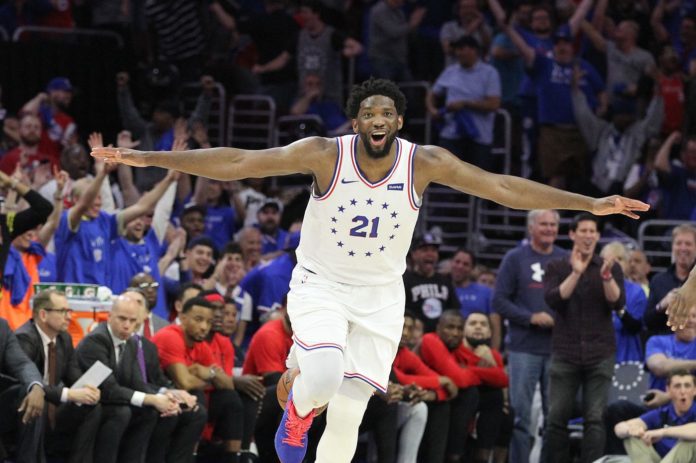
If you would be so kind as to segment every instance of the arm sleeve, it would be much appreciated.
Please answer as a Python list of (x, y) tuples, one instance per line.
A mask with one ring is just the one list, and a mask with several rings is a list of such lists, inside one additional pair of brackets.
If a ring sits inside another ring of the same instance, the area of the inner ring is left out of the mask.
[(568, 305), (568, 301), (561, 298), (560, 291), (560, 285), (566, 277), (560, 270), (561, 260), (556, 260), (548, 263), (544, 279), (545, 300), (548, 306), (554, 310), (560, 312), (566, 309)]
[(156, 204), (154, 211), (152, 223), (152, 227), (160, 244), (164, 241), (165, 234), (167, 229), (172, 212), (176, 195), (177, 182), (172, 182), (165, 191), (163, 195)]
[(4, 370), (11, 376), (19, 380), (22, 385), (27, 388), (33, 383), (37, 383), (42, 384), (42, 377), (36, 365), (30, 360), (22, 349), (14, 333), (9, 329), (9, 325), (3, 320), (0, 320), (3, 326), (0, 326), (0, 333), (8, 338), (5, 345), (5, 351), (3, 355), (5, 360), (5, 366)]
[(495, 289), (493, 296), (493, 309), (504, 318), (517, 325), (529, 328), (530, 324), (531, 314), (529, 310), (519, 306), (513, 302), (514, 296), (518, 290), (516, 269), (518, 268), (517, 259), (514, 255), (508, 254), (504, 258), (499, 269)]
[(8, 214), (6, 217), (8, 228), (12, 239), (32, 229), (45, 222), (53, 209), (53, 205), (37, 192), (33, 190), (29, 190), (23, 197), (31, 207), (16, 214)]
[(426, 364), (439, 374), (448, 377), (460, 388), (465, 388), (481, 384), (479, 379), (469, 368), (463, 368), (457, 364), (452, 355), (441, 341), (434, 335), (424, 337), (421, 346), (421, 356)]

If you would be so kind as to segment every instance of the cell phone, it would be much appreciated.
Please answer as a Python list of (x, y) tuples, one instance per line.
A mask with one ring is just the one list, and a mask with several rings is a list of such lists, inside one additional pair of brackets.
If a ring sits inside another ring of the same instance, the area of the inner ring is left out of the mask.
[(656, 394), (653, 392), (648, 392), (643, 398), (643, 402), (647, 402), (645, 403), (652, 401), (655, 397)]

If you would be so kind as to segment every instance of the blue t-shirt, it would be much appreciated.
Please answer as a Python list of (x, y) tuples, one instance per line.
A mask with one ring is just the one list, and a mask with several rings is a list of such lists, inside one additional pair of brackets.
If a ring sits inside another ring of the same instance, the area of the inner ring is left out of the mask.
[[(696, 403), (692, 404), (691, 408), (682, 416), (677, 415), (673, 405), (671, 403), (656, 409), (651, 410), (639, 417), (646, 425), (649, 430), (661, 429), (666, 426), (681, 426), (689, 423), (696, 422)], [(662, 457), (666, 456), (673, 447), (677, 444), (678, 440), (673, 438), (666, 437), (653, 444), (653, 446), (658, 454)]]
[(521, 83), (525, 77), (524, 62), (516, 48), (507, 34), (501, 32), (496, 35), (493, 40), (492, 47), (498, 47), (517, 55), (511, 59), (502, 60), (491, 57), (490, 64), (495, 67), (499, 74), (501, 83), (502, 103), (516, 103)]
[[(647, 342), (645, 355), (646, 361), (653, 355), (658, 354), (662, 354), (669, 358), (685, 360), (696, 360), (696, 342), (684, 342), (677, 340), (675, 335), (660, 335), (650, 337)], [(651, 374), (650, 389), (666, 390), (666, 379)]]
[(662, 218), (670, 220), (688, 220), (696, 203), (696, 172), (692, 172), (679, 165), (673, 163), (669, 174), (661, 178), (660, 187), (663, 192), (662, 211)]
[[(572, 125), (576, 123), (573, 108), (571, 93), (571, 84), (573, 77), (574, 63), (562, 64), (552, 59), (537, 53), (533, 65), (529, 72), (537, 91), (537, 99), (538, 119), (540, 124), (557, 124)], [(597, 93), (604, 91), (604, 84), (601, 78), (593, 66), (584, 60), (577, 60), (582, 70), (586, 73), (580, 82), (580, 88), (586, 97), (590, 108), (594, 110), (598, 105)]]
[[(534, 49), (537, 54), (551, 57), (554, 44), (552, 37), (540, 38), (530, 31), (517, 26), (516, 30), (522, 37), (527, 44)], [(536, 98), (536, 89), (530, 77), (525, 73), (522, 78), (519, 89), (519, 96), (527, 98)]]
[(57, 252), (57, 260), (58, 280), (62, 282), (98, 284), (107, 286), (109, 282), (108, 273), (113, 269), (110, 260), (110, 242), (118, 237), (117, 215), (100, 211), (99, 216), (91, 220), (83, 217), (76, 232), (69, 230), (68, 211), (64, 211), (55, 235), (55, 248)]
[(56, 255), (52, 253), (47, 252), (38, 265), (39, 277), (40, 282), (56, 282), (59, 280), (57, 278)]
[(261, 312), (266, 312), (275, 310), (282, 305), (283, 299), (289, 291), (289, 285), (294, 267), (295, 263), (288, 253), (281, 255), (260, 270), (260, 291), (258, 299), (255, 303), (257, 310)]
[(456, 287), (455, 289), (456, 295), (459, 300), (461, 306), (460, 311), (465, 320), (469, 314), (475, 312), (483, 313), (490, 316), (491, 311), (492, 295), (493, 291), (489, 287), (476, 283), (472, 283), (465, 287)]
[(505, 256), (499, 268), (493, 299), (493, 310), (508, 321), (508, 332), (505, 339), (508, 350), (539, 355), (549, 355), (551, 351), (551, 330), (539, 328), (530, 324), (529, 320), (535, 312), (544, 311), (553, 315), (553, 311), (547, 306), (544, 297), (544, 285), (543, 281), (546, 264), (550, 261), (567, 255), (567, 251), (555, 246), (550, 254), (541, 254), (533, 250), (530, 245), (526, 244), (509, 251)]
[[(616, 363), (620, 363), (626, 361), (644, 361), (640, 334), (634, 334), (627, 332), (615, 311), (612, 316), (615, 330), (616, 340)], [(644, 312), (647, 305), (647, 298), (641, 286), (638, 284), (628, 280), (624, 280), (624, 284), (626, 297), (626, 311), (633, 318), (642, 322)]]
[(284, 250), (287, 238), (288, 232), (284, 230), (279, 228), (277, 232), (275, 237), (262, 233), (262, 249), (261, 253), (264, 254)]
[(342, 125), (348, 120), (345, 115), (342, 108), (336, 103), (332, 101), (321, 101), (317, 102), (312, 102), (305, 113), (319, 116), (322, 120), (326, 129), (330, 131), (336, 129)]
[(213, 240), (218, 250), (222, 250), (227, 243), (232, 240), (236, 231), (236, 211), (230, 206), (208, 206), (206, 211), (205, 222), (205, 234)]
[(111, 252), (111, 259), (112, 265), (109, 274), (110, 280), (109, 285), (114, 294), (119, 294), (129, 287), (130, 280), (137, 274), (142, 272), (150, 275), (159, 283), (157, 300), (157, 304), (152, 310), (158, 315), (164, 318), (168, 318), (169, 314), (167, 309), (165, 289), (159, 271), (158, 262), (161, 255), (162, 247), (154, 230), (150, 228), (141, 243), (134, 243), (121, 236), (112, 241)]
[(264, 263), (256, 266), (247, 273), (240, 282), (239, 286), (250, 295), (252, 299), (253, 307), (257, 305), (260, 297), (262, 280), (260, 270), (271, 263)]

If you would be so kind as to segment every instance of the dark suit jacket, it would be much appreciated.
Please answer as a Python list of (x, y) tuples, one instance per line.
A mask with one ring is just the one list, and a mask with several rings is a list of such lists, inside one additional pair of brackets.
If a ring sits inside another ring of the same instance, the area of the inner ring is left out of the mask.
[(35, 364), (29, 359), (20, 346), (15, 335), (11, 330), (6, 320), (0, 317), (0, 373), (11, 377), (17, 380), (26, 388), (35, 381), (43, 385), (43, 379)]
[(82, 371), (86, 371), (95, 361), (99, 360), (114, 371), (101, 385), (102, 399), (103, 403), (129, 404), (134, 392), (138, 391), (155, 395), (161, 387), (171, 387), (170, 383), (161, 370), (156, 346), (152, 342), (142, 338), (148, 377), (148, 382), (144, 383), (137, 359), (137, 345), (134, 338), (128, 339), (120, 364), (116, 365), (116, 354), (106, 323), (102, 323), (89, 334), (78, 344), (75, 353), (78, 366)]
[[(51, 386), (45, 385), (46, 400), (54, 404), (59, 405), (63, 387), (69, 387), (81, 377), (81, 372), (73, 361), (74, 350), (71, 335), (66, 332), (60, 332), (56, 338), (56, 363), (58, 384)], [(20, 345), (29, 358), (37, 367), (42, 376), (44, 375), (45, 356), (42, 339), (33, 320), (29, 320), (15, 331), (18, 340)]]

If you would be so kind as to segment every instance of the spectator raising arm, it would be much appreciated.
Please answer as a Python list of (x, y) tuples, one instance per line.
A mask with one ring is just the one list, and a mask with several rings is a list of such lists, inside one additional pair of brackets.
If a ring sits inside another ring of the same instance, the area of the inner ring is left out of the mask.
[(64, 171), (59, 171), (57, 167), (53, 165), (53, 171), (56, 182), (56, 190), (53, 196), (54, 200), (53, 211), (43, 226), (38, 233), (38, 241), (45, 247), (48, 245), (54, 234), (60, 222), (60, 218), (63, 211), (63, 189), (69, 178), (68, 173)]

